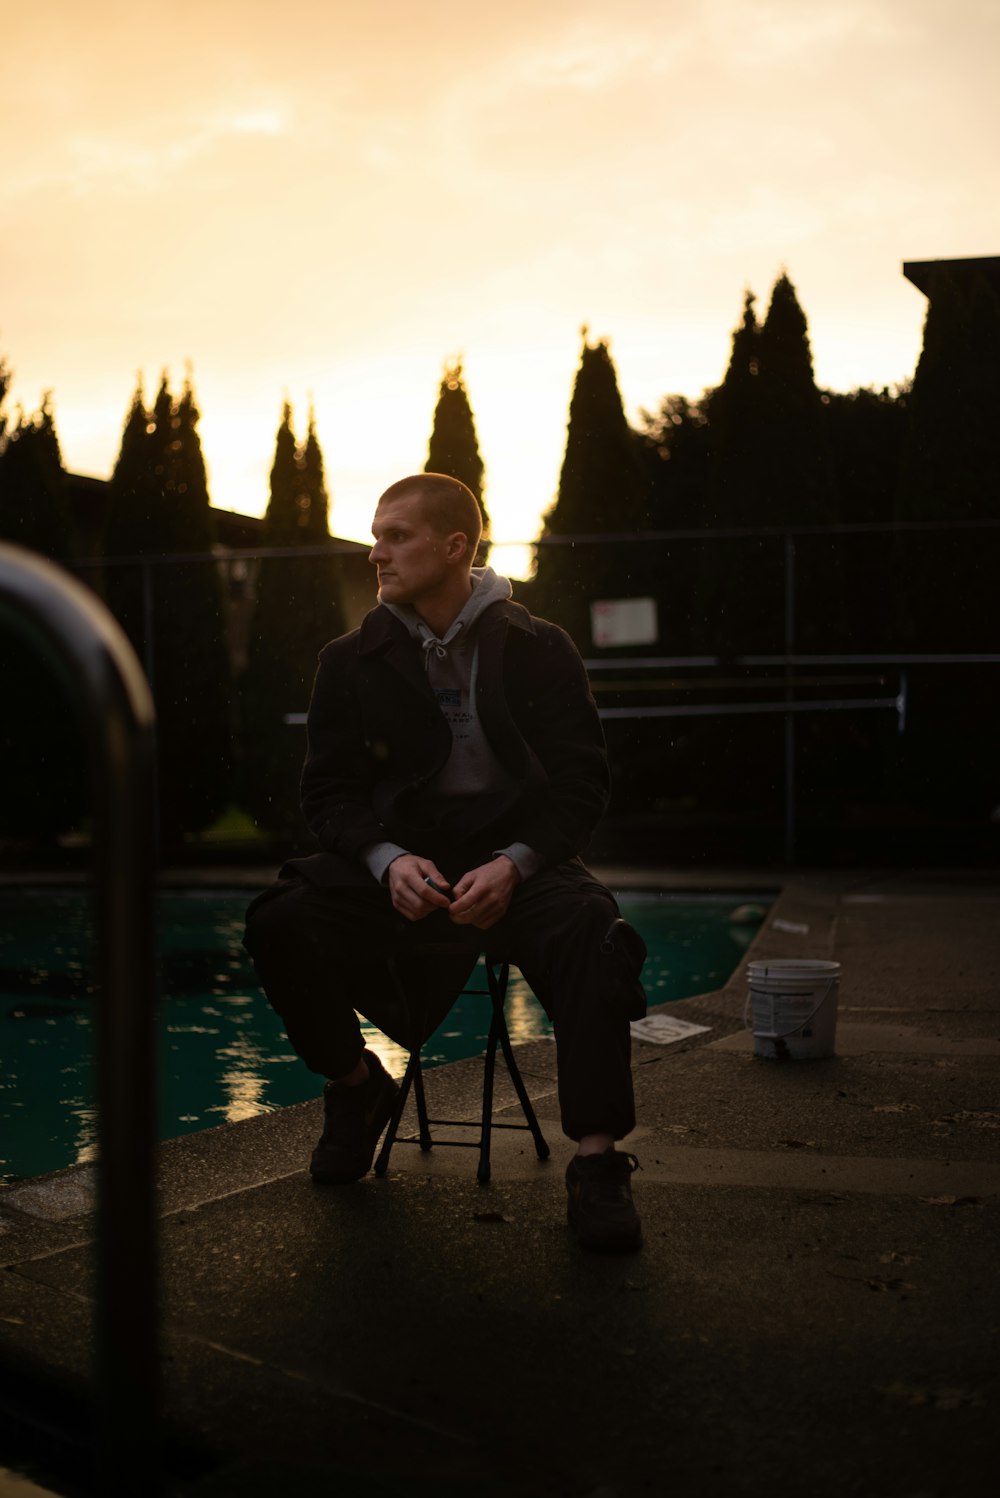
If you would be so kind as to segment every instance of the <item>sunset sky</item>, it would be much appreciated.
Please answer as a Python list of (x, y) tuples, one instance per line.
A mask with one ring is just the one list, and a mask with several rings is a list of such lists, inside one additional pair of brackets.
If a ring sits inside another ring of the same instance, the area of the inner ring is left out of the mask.
[(313, 399), (339, 534), (366, 539), (373, 500), (391, 480), (423, 466), (443, 361), (461, 354), (487, 472), (487, 502), (498, 538), (530, 537), (556, 489), (582, 325), (609, 339), (630, 417), (672, 391), (694, 396), (721, 377), (747, 285), (765, 307), (773, 280), (786, 267), (809, 319), (818, 381), (831, 388), (892, 384), (911, 375), (919, 349), (926, 302), (901, 276), (901, 261), (1000, 253), (1000, 0), (572, 0), (505, 0), (500, 4), (435, 0), (176, 0), (170, 7), (52, 0), (40, 11), (22, 5), (4, 16), (1, 353), (14, 371), (13, 401), (33, 410), (50, 388), (67, 467), (103, 476), (110, 472), (138, 371), (151, 397), (164, 366), (179, 390), (189, 360), (202, 413), (201, 431), (215, 504), (260, 514), (283, 397), (291, 398), (301, 434)]

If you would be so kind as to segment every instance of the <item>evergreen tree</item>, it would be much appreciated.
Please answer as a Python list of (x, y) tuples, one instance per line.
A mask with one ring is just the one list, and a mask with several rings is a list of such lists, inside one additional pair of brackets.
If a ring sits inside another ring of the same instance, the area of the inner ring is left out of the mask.
[[(0, 835), (46, 846), (79, 823), (87, 807), (86, 754), (81, 728), (61, 678), (34, 644), (5, 620), (0, 621), (0, 699), (5, 707), (0, 718)], [(0, 538), (63, 561), (71, 551), (73, 538), (65, 478), (49, 395), (33, 417), (20, 416), (11, 433), (0, 416)], [(0, 367), (0, 405), (10, 379), (5, 367)]]
[[(641, 442), (627, 421), (607, 340), (588, 344), (586, 331), (570, 406), (566, 447), (556, 502), (545, 518), (543, 537), (633, 532), (638, 536), (648, 525), (649, 478), (642, 458)], [(586, 653), (591, 647), (590, 603), (597, 600), (642, 596), (653, 590), (657, 566), (637, 541), (635, 546), (586, 542), (539, 548), (537, 577), (525, 593), (539, 612), (563, 625)]]
[(326, 483), (324, 462), (316, 431), (314, 409), (310, 408), (306, 441), (302, 454), (302, 467), (300, 504), (305, 516), (302, 531), (309, 541), (321, 544), (329, 539), (329, 518), (330, 502)]
[(783, 273), (775, 284), (764, 324), (757, 322), (752, 291), (746, 293), (742, 323), (734, 333), (730, 363), (722, 384), (709, 399), (713, 457), (712, 492), (715, 523), (720, 526), (768, 526), (820, 524), (833, 519), (835, 507), (831, 461), (820, 393), (815, 384), (806, 321), (790, 279)]
[(859, 388), (844, 394), (826, 390), (821, 397), (827, 434), (826, 444), (832, 455), (835, 487), (838, 499), (837, 519), (846, 523), (893, 520), (899, 467), (907, 430), (908, 387), (896, 389)]
[[(907, 390), (859, 388), (847, 393), (823, 392), (821, 399), (838, 503), (837, 519), (846, 523), (892, 522), (898, 473), (907, 427)], [(828, 616), (823, 648), (867, 649), (894, 649), (892, 599), (885, 582), (892, 569), (893, 538), (889, 532), (875, 532), (837, 536), (834, 543), (838, 577), (850, 577), (850, 609), (834, 609)], [(834, 633), (834, 626), (839, 627), (839, 640)]]
[(269, 499), (265, 515), (265, 544), (269, 546), (296, 546), (309, 543), (315, 537), (302, 538), (308, 521), (308, 506), (304, 496), (302, 467), (292, 424), (292, 408), (286, 400), (283, 410), (283, 417), (276, 436), (275, 453), (270, 474)]
[(819, 390), (815, 383), (806, 319), (787, 274), (782, 274), (774, 285), (768, 312), (759, 334), (757, 349), (763, 426), (761, 452), (766, 488), (767, 513), (758, 520), (768, 524), (819, 524), (833, 521), (836, 509), (832, 472), (832, 465)]
[[(341, 558), (335, 554), (263, 559), (259, 568), (255, 609), (240, 694), (243, 750), (239, 799), (261, 827), (286, 844), (304, 836), (297, 791), (305, 745), (301, 730), (285, 723), (285, 714), (306, 710), (319, 651), (327, 641), (343, 633), (345, 626), (341, 597)], [(286, 401), (276, 439), (262, 543), (265, 548), (291, 548), (319, 545), (330, 540), (328, 521), (329, 504), (322, 454), (311, 412), (306, 442), (300, 450), (294, 437), (291, 406)]]
[[(653, 530), (704, 530), (709, 522), (709, 488), (712, 433), (708, 417), (708, 396), (693, 402), (680, 395), (665, 396), (656, 415), (643, 412), (644, 430), (642, 446), (650, 490), (649, 507)], [(672, 653), (696, 653), (703, 648), (703, 622), (697, 581), (704, 568), (705, 543), (688, 539), (657, 544), (659, 571), (656, 591), (662, 643)]]
[(11, 374), (5, 359), (0, 358), (0, 460), (2, 458), (6, 443), (7, 416), (3, 409), (10, 384)]
[(709, 479), (711, 454), (708, 397), (693, 401), (682, 395), (664, 396), (657, 413), (643, 412), (643, 450), (648, 472), (650, 517), (654, 529), (698, 529), (708, 524)]
[[(775, 284), (764, 323), (757, 322), (752, 292), (746, 293), (742, 323), (734, 333), (731, 360), (722, 384), (708, 399), (711, 450), (710, 510), (716, 527), (769, 527), (821, 525), (836, 518), (833, 470), (823, 404), (814, 380), (806, 321), (790, 279), (783, 273)], [(785, 551), (780, 537), (720, 539), (707, 553), (699, 591), (704, 610), (705, 644), (726, 654), (780, 649), (783, 643)], [(797, 545), (799, 597), (808, 601), (797, 613), (797, 644), (829, 649), (837, 640), (840, 589), (835, 545), (827, 538)]]
[(444, 474), (460, 480), (473, 492), (480, 506), (483, 525), (483, 541), (476, 559), (476, 565), (484, 565), (488, 550), (490, 523), (483, 499), (484, 465), (479, 449), (473, 414), (464, 382), (462, 365), (460, 360), (446, 365), (439, 391), (425, 471)]
[(754, 294), (749, 289), (745, 294), (742, 321), (733, 334), (730, 360), (722, 384), (707, 397), (706, 405), (711, 428), (710, 516), (713, 525), (725, 527), (751, 523), (748, 517), (760, 515), (763, 508), (761, 463), (759, 450), (761, 419), (759, 377), (760, 328), (756, 315)]
[(7, 437), (0, 460), (0, 538), (59, 559), (65, 558), (73, 548), (73, 527), (58, 438), (56, 431), (50, 396), (46, 393), (39, 411), (28, 419), (22, 414)]
[(204, 462), (197, 426), (199, 415), (189, 380), (177, 402), (173, 400), (164, 374), (151, 413), (145, 410), (141, 388), (137, 389), (125, 423), (121, 449), (112, 479), (112, 500), (106, 542), (107, 556), (149, 558), (149, 563), (108, 568), (108, 599), (149, 672), (157, 710), (160, 829), (162, 846), (168, 855), (179, 853), (186, 835), (201, 830), (221, 812), (228, 795), (232, 764), (231, 680), (225, 637), (224, 596), (217, 568), (210, 562), (159, 559), (209, 551), (215, 536)]

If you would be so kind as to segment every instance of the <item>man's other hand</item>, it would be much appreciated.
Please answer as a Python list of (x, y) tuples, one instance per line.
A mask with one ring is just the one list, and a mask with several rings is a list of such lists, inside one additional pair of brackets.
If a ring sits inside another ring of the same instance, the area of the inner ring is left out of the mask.
[(456, 924), (470, 924), (487, 931), (505, 915), (515, 888), (520, 881), (520, 874), (511, 859), (504, 854), (489, 862), (464, 874), (454, 885), (454, 900), (449, 909), (449, 917)]
[(425, 881), (428, 877), (445, 889), (451, 889), (448, 881), (431, 860), (410, 854), (403, 854), (393, 860), (389, 865), (386, 877), (394, 908), (407, 919), (414, 922), (423, 919), (437, 909), (447, 909), (451, 906), (448, 897), (431, 888)]

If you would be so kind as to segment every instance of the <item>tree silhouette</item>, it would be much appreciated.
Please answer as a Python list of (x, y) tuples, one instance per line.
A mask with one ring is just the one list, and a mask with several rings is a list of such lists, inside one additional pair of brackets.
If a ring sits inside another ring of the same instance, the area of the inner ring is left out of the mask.
[[(301, 730), (284, 722), (287, 714), (306, 710), (320, 648), (345, 630), (339, 556), (331, 554), (308, 557), (269, 557), (261, 561), (257, 579), (256, 604), (249, 638), (247, 663), (240, 689), (243, 754), (240, 776), (240, 801), (261, 828), (287, 843), (304, 835), (297, 790), (305, 745)], [(264, 548), (296, 548), (329, 542), (328, 502), (323, 459), (311, 412), (306, 443), (299, 449), (293, 430), (291, 405), (286, 401), (277, 433), (270, 482), (270, 496), (261, 537)]]
[(164, 374), (151, 413), (145, 410), (141, 387), (137, 387), (124, 427), (121, 449), (111, 481), (112, 495), (105, 549), (107, 556), (148, 558), (148, 567), (132, 564), (108, 568), (107, 597), (148, 669), (157, 709), (160, 831), (163, 849), (170, 857), (180, 852), (186, 836), (203, 828), (219, 814), (229, 793), (233, 750), (231, 679), (226, 647), (223, 590), (216, 566), (208, 561), (160, 560), (210, 551), (215, 532), (198, 429), (199, 416), (190, 380), (175, 402)]
[(425, 471), (445, 474), (461, 481), (472, 491), (479, 503), (483, 525), (483, 538), (476, 559), (476, 565), (485, 565), (490, 531), (490, 520), (483, 500), (484, 466), (479, 449), (473, 414), (465, 385), (461, 360), (446, 365), (439, 389)]
[[(86, 756), (81, 727), (73, 713), (61, 680), (35, 645), (4, 621), (0, 622), (0, 793), (0, 834), (46, 848), (79, 823), (87, 807)], [(73, 535), (64, 474), (50, 397), (46, 395), (38, 412), (27, 418), (22, 413), (11, 431), (0, 413), (0, 538), (63, 562), (72, 550)], [(0, 367), (0, 406), (11, 379), (5, 365)]]
[(7, 436), (0, 459), (0, 538), (59, 559), (65, 558), (73, 548), (73, 528), (59, 443), (54, 421), (50, 395), (46, 394), (39, 410), (29, 418), (21, 414), (14, 428)]
[[(642, 459), (641, 441), (627, 421), (607, 340), (589, 344), (586, 330), (570, 406), (566, 446), (556, 502), (545, 517), (542, 536), (598, 535), (602, 532), (641, 532), (648, 524), (649, 477)], [(594, 600), (644, 596), (655, 583), (655, 564), (641, 548), (590, 542), (540, 548), (536, 578), (528, 593), (532, 606), (567, 629), (581, 648), (588, 651), (591, 645), (590, 605)]]
[(330, 502), (326, 482), (324, 461), (316, 430), (314, 409), (310, 408), (306, 440), (301, 457), (301, 467), (300, 506), (307, 518), (301, 530), (312, 540), (321, 543), (330, 538), (329, 523)]
[(751, 516), (759, 521), (763, 506), (762, 488), (763, 478), (760, 450), (762, 418), (759, 379), (759, 352), (760, 330), (755, 311), (755, 296), (749, 289), (745, 294), (742, 321), (733, 333), (730, 359), (722, 384), (708, 396), (706, 403), (711, 429), (710, 517), (715, 526), (722, 527), (752, 523)]
[(11, 373), (5, 359), (0, 358), (0, 457), (1, 459), (6, 445), (7, 415), (3, 409), (10, 384)]
[(656, 413), (642, 412), (643, 447), (648, 473), (650, 518), (655, 529), (697, 529), (709, 524), (708, 499), (711, 451), (707, 396), (694, 402), (684, 395), (672, 394), (664, 397)]
[[(776, 281), (764, 323), (757, 322), (752, 291), (746, 293), (742, 321), (734, 333), (730, 363), (721, 386), (707, 398), (712, 449), (709, 511), (717, 528), (807, 526), (831, 522), (836, 516), (835, 486), (824, 407), (814, 379), (806, 320), (791, 282), (784, 272)], [(786, 554), (780, 537), (720, 539), (705, 556), (700, 589), (707, 646), (727, 654), (782, 648)], [(807, 580), (811, 609), (800, 611), (798, 644), (821, 644), (815, 633), (826, 631), (839, 607), (835, 549), (829, 541), (811, 541), (797, 547), (799, 576)]]

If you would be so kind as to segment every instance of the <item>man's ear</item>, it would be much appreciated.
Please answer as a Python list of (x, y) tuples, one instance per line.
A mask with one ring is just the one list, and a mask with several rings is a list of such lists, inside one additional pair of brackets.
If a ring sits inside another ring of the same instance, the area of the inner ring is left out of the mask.
[(469, 541), (467, 535), (461, 532), (456, 532), (449, 535), (446, 542), (446, 557), (449, 562), (461, 562), (466, 556), (468, 549)]

